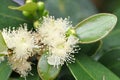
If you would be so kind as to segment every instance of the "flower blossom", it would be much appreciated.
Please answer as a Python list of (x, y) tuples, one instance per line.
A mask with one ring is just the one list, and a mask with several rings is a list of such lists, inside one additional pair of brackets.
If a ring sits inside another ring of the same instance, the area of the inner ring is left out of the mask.
[(9, 27), (9, 29), (3, 29), (2, 34), (5, 41), (7, 45), (9, 50), (8, 51), (8, 55), (9, 53), (12, 54), (8, 56), (9, 65), (10, 63), (12, 68), (12, 69), (19, 73), (20, 74), (24, 76), (26, 76), (31, 69), (30, 63), (26, 61), (28, 60), (27, 59), (35, 54), (33, 51), (33, 49), (36, 45), (34, 43), (34, 37), (32, 35), (31, 31), (29, 31), (28, 32), (27, 27), (25, 24), (23, 28), (22, 26), (15, 30), (13, 27), (12, 31)]
[(74, 58), (72, 54), (73, 53), (75, 52), (74, 49), (76, 47), (75, 45), (78, 41), (78, 40), (75, 36), (71, 35), (67, 37), (66, 38), (66, 33), (71, 27), (72, 29), (72, 26), (70, 22), (69, 22), (67, 18), (64, 19), (60, 18), (56, 19), (53, 17), (45, 17), (44, 16), (43, 21), (41, 25), (37, 30), (38, 32), (41, 36), (41, 42), (48, 46), (48, 49), (49, 53), (48, 51), (49, 56), (47, 57), (48, 61), (49, 64), (52, 65), (57, 66), (62, 65), (65, 63), (63, 62), (70, 61), (74, 60)]
[(16, 31), (15, 29), (12, 30), (8, 29), (10, 30), (4, 29), (3, 30), (2, 34), (9, 49), (13, 50), (13, 54), (17, 56), (14, 56), (16, 60), (17, 59), (22, 60), (23, 59), (27, 59), (34, 54), (33, 51), (34, 46), (35, 46), (34, 42), (34, 38), (31, 33), (32, 32), (27, 30), (27, 26), (24, 26), (24, 29), (23, 27), (19, 27)]
[(31, 67), (31, 63), (25, 60), (14, 60), (14, 56), (16, 55), (11, 55), (13, 56), (9, 56), (8, 60), (10, 65), (14, 71), (20, 74), (22, 78), (23, 77), (26, 77), (28, 74), (28, 72), (29, 74), (32, 68)]

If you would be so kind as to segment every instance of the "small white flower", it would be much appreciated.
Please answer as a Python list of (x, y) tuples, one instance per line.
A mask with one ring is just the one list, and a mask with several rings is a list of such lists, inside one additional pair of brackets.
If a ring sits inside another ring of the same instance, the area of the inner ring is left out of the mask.
[(31, 70), (31, 63), (26, 61), (27, 60), (15, 60), (14, 57), (16, 55), (12, 54), (14, 55), (8, 57), (8, 61), (11, 66), (12, 69), (21, 75), (21, 77), (26, 77)]
[(33, 50), (36, 46), (34, 42), (34, 38), (30, 30), (29, 32), (27, 29), (27, 27), (25, 24), (23, 28), (22, 26), (20, 27), (16, 30), (13, 28), (12, 31), (9, 27), (9, 29), (3, 29), (2, 34), (5, 41), (7, 45), (9, 50), (8, 51), (8, 55), (9, 53), (12, 55), (8, 56), (9, 65), (10, 63), (11, 67), (11, 68), (22, 76), (24, 77), (27, 76), (29, 71), (31, 71), (31, 65), (28, 61), (27, 63), (27, 59), (35, 54)]
[(6, 43), (8, 48), (12, 49), (14, 47), (13, 38), (13, 34), (11, 33), (11, 29), (9, 28), (10, 29), (4, 28), (6, 29), (3, 28), (2, 34)]
[(12, 30), (8, 29), (10, 30), (5, 29), (4, 28), (2, 33), (6, 43), (9, 49), (13, 50), (14, 55), (17, 55), (13, 57), (16, 59), (20, 59), (19, 60), (25, 59), (29, 59), (27, 58), (33, 55), (33, 49), (35, 45), (34, 43), (34, 39), (31, 33), (32, 32), (27, 30), (27, 26), (24, 26), (24, 29), (23, 27), (19, 27), (16, 31), (15, 29)]
[(48, 62), (51, 65), (57, 66), (59, 65), (63, 65), (65, 61), (69, 61), (73, 59), (74, 58), (70, 56), (73, 55), (70, 53), (74, 53), (73, 47), (74, 49), (75, 45), (78, 41), (78, 39), (74, 36), (70, 35), (69, 37), (66, 37), (66, 33), (68, 30), (68, 29), (72, 27), (72, 26), (68, 20), (69, 19), (64, 18), (66, 19), (59, 18), (55, 20), (54, 17), (47, 17), (45, 18), (44, 16), (43, 21), (41, 25), (38, 29), (37, 32), (38, 30), (38, 32), (41, 36), (41, 42), (48, 46), (49, 53)]

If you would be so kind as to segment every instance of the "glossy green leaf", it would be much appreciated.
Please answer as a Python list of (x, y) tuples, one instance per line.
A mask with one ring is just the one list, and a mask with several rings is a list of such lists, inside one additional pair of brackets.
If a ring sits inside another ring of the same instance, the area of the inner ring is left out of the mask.
[[(7, 50), (8, 49), (3, 37), (1, 31), (0, 34), (0, 52), (2, 52)], [(2, 53), (0, 53), (0, 54), (1, 54)]]
[[(118, 20), (117, 24), (116, 25), (115, 29), (119, 29), (120, 31), (120, 7), (117, 8), (119, 9), (114, 10), (113, 14), (115, 14), (117, 16)], [(118, 3), (120, 6), (120, 1)]]
[(108, 11), (116, 15), (118, 19), (118, 21), (116, 25), (115, 29), (120, 29), (120, 0), (114, 0), (116, 1), (110, 0), (111, 1), (104, 0), (103, 4), (104, 2), (104, 10)]
[(104, 51), (108, 51), (114, 48), (120, 47), (120, 35), (119, 37), (120, 33), (120, 30), (114, 30), (110, 35), (103, 39), (103, 44), (104, 42), (102, 49), (103, 47)]
[(11, 0), (1, 0), (0, 3), (0, 29), (7, 27), (19, 27), (20, 24), (28, 23), (26, 24), (29, 26), (29, 30), (30, 29), (32, 25), (31, 22), (26, 19), (21, 13), (21, 12), (9, 9), (8, 6), (13, 5), (13, 6), (17, 6), (17, 4), (16, 4)]
[(83, 53), (90, 56), (95, 55), (96, 52), (100, 49), (101, 45), (101, 41), (99, 41), (94, 43), (88, 44), (80, 44), (81, 51), (80, 49), (79, 53)]
[(120, 48), (118, 49), (114, 49), (107, 52), (99, 59), (100, 62), (112, 71), (120, 77)]
[(60, 67), (55, 67), (48, 64), (47, 59), (48, 54), (47, 56), (47, 54), (43, 54), (40, 59), (38, 63), (37, 69), (38, 69), (39, 76), (40, 76), (42, 80), (54, 80), (56, 78), (60, 71), (61, 67), (59, 66)]
[(98, 62), (95, 61), (85, 55), (80, 54), (80, 56), (78, 57), (76, 57), (76, 59), (75, 63), (71, 64), (69, 64), (67, 65), (71, 72), (75, 78), (77, 80), (120, 80), (117, 76), (108, 69)]
[(1, 54), (0, 52), (0, 57), (3, 56), (5, 56), (5, 54)]
[(18, 10), (22, 11), (35, 12), (33, 11), (37, 10), (37, 4), (33, 2), (29, 2), (31, 3), (26, 3), (25, 5), (18, 7), (13, 6), (9, 6), (10, 9)]
[(115, 30), (113, 31), (106, 37), (102, 40), (103, 42), (101, 43), (103, 43), (100, 50), (99, 51), (95, 56), (94, 54), (94, 58), (96, 58), (96, 56), (98, 60), (102, 55), (103, 55), (107, 53), (109, 51), (113, 49), (120, 48), (120, 38), (119, 33), (120, 35), (120, 30)]
[(80, 43), (90, 43), (95, 42), (105, 37), (114, 27), (117, 21), (117, 17), (115, 15), (106, 13), (99, 13), (101, 14), (97, 14), (90, 17), (84, 20), (77, 25), (76, 24), (76, 28), (75, 26), (76, 33), (80, 39)]
[(20, 79), (12, 78), (7, 79), (10, 80), (18, 80)]
[(12, 71), (12, 70), (7, 62), (8, 61), (3, 61), (5, 62), (1, 62), (0, 65), (0, 80), (8, 80), (9, 77)]
[(75, 79), (66, 65), (64, 64), (61, 69), (60, 73), (56, 79), (54, 80), (65, 80), (63, 79), (68, 80), (75, 80)]

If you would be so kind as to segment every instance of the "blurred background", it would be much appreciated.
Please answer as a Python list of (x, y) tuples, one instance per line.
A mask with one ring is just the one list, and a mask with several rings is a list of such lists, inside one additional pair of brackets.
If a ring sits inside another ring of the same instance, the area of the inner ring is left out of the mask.
[[(103, 56), (102, 58), (98, 58), (99, 63), (100, 62), (107, 67), (117, 75), (120, 77), (120, 59), (118, 60), (115, 59), (120, 58), (120, 0), (38, 0), (40, 1), (44, 1), (45, 3), (46, 8), (49, 12), (50, 15), (57, 17), (61, 17), (66, 18), (66, 17), (70, 19), (71, 22), (72, 20), (73, 26), (74, 26), (81, 21), (86, 18), (92, 15), (99, 13), (111, 13), (116, 15), (118, 19), (118, 21), (115, 28), (114, 29), (107, 37), (103, 39), (103, 43), (100, 50), (98, 52), (94, 57), (96, 58), (97, 56), (99, 57), (104, 54), (106, 53), (107, 56)], [(19, 24), (27, 23), (30, 28), (33, 27), (32, 24), (33, 26), (32, 22), (22, 15), (22, 12), (9, 9), (8, 6), (19, 6), (24, 4), (24, 0), (1, 0), (0, 3), (0, 29), (5, 28), (3, 27), (8, 27), (10, 26), (15, 27), (19, 26)], [(68, 77), (70, 76), (63, 74), (64, 72), (63, 70), (63, 72), (60, 76), (63, 76), (68, 78), (68, 80), (75, 80)], [(66, 68), (66, 73), (70, 75), (71, 77), (71, 75), (65, 66), (62, 66)], [(109, 53), (112, 55), (107, 55), (107, 53)], [(116, 55), (113, 57), (114, 54), (118, 54)], [(61, 78), (61, 80), (64, 80), (62, 77)], [(107, 64), (110, 63), (109, 65)], [(111, 63), (112, 62), (114, 63)]]
[[(64, 17), (70, 18), (71, 22), (72, 20), (73, 25), (75, 25), (82, 20), (94, 14), (99, 13), (112, 13), (116, 15), (117, 15), (118, 19), (118, 22), (116, 27), (117, 29), (120, 24), (119, 20), (120, 16), (119, 14), (120, 12), (120, 0), (37, 0), (40, 1), (44, 1), (45, 3), (45, 5), (51, 16), (52, 15), (56, 17), (61, 17), (66, 18)], [(17, 6), (22, 5), (24, 4), (24, 0), (2, 0), (0, 3), (0, 22), (1, 28), (9, 26), (17, 26), (19, 24), (26, 23), (30, 24), (29, 23), (25, 17), (20, 13), (23, 13), (18, 11), (12, 10), (11, 10), (7, 7), (10, 6)], [(15, 22), (14, 22), (11, 20), (15, 20)], [(6, 21), (3, 20), (6, 19)], [(7, 21), (7, 25), (6, 23)]]
[[(120, 8), (120, 0), (74, 0), (76, 1), (72, 0), (38, 0), (40, 1), (44, 1), (47, 9), (50, 13), (50, 15), (53, 15), (57, 17), (70, 17), (70, 19), (73, 23), (73, 25), (75, 25), (79, 22), (87, 17), (97, 13), (104, 13), (104, 12), (108, 13), (112, 13), (118, 16), (118, 20), (119, 18)], [(21, 19), (22, 18), (24, 17), (20, 14), (22, 12), (18, 12), (13, 10), (13, 11), (9, 9), (8, 10), (8, 6), (12, 6), (10, 5), (16, 6), (24, 4), (24, 0), (2, 0), (2, 2), (0, 4), (0, 13), (1, 11), (0, 15), (1, 19), (0, 20), (2, 26), (7, 25), (3, 23), (4, 18), (7, 18), (8, 24), (11, 23), (11, 20), (8, 19), (12, 17), (11, 16), (14, 16), (22, 17), (18, 19)], [(25, 20), (21, 20), (19, 21), (23, 21)], [(118, 24), (120, 24), (119, 21), (118, 22)], [(13, 25), (11, 24), (11, 26), (15, 26)], [(19, 23), (20, 25), (20, 22), (16, 22)], [(8, 16), (9, 14), (10, 16)], [(15, 17), (17, 18), (17, 19), (19, 18)]]

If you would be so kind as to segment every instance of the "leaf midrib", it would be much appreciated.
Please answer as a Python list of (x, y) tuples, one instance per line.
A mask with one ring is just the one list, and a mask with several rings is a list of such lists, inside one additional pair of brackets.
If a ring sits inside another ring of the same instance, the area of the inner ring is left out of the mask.
[(21, 18), (9, 15), (2, 13), (0, 13), (1, 16), (10, 18), (21, 21), (25, 21), (28, 22), (28, 21)]
[(85, 72), (94, 80), (97, 80), (88, 72), (90, 71), (86, 71), (88, 70), (81, 64), (79, 60), (76, 59), (76, 61)]

